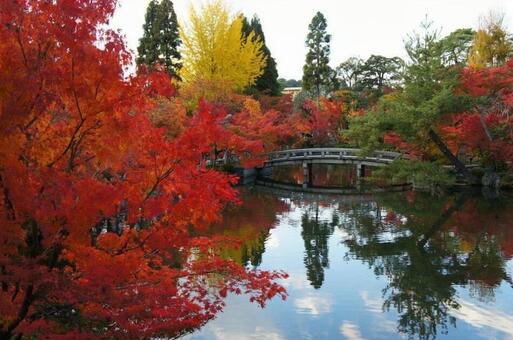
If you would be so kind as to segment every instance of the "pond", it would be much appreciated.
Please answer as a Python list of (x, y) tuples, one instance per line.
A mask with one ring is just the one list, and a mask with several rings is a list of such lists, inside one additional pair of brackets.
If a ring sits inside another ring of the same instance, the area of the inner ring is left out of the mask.
[(513, 196), (485, 197), (478, 193), (461, 192), (439, 197), (415, 192), (352, 196), (331, 196), (271, 191), (257, 187), (241, 192), (245, 203), (226, 212), (224, 222), (212, 228), (213, 233), (239, 236), (245, 240), (243, 247), (226, 250), (226, 255), (250, 267), (285, 271), (291, 276), (282, 282), (289, 294), (287, 301), (273, 300), (263, 309), (249, 302), (247, 297), (232, 295), (227, 298), (225, 311), (186, 339), (395, 339), (400, 338), (513, 339)]

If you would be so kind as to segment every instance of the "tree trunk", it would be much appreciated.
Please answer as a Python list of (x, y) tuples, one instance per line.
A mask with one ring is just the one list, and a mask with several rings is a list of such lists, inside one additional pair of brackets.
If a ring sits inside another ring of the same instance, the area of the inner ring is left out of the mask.
[(482, 126), (489, 141), (491, 141), (493, 140), (493, 136), (491, 132), (486, 123), (486, 119), (485, 115), (481, 110), (480, 112), (480, 122)]
[(432, 236), (440, 230), (443, 226), (455, 212), (461, 210), (464, 205), (468, 199), (468, 195), (466, 193), (462, 193), (458, 198), (454, 204), (448, 209), (443, 212), (440, 216), (433, 224), (429, 230), (424, 234), (417, 244), (422, 250)]
[(18, 312), (17, 317), (8, 324), (5, 331), (0, 330), (0, 339), (10, 339), (14, 335), (14, 331), (19, 325), (26, 317), (28, 313), (30, 307), (33, 301), (34, 295), (34, 290), (33, 285), (29, 285), (26, 289), (23, 301)]
[(4, 184), (2, 177), (0, 173), (0, 189), (2, 189), (3, 196), (4, 200), (4, 204), (6, 208), (6, 219), (9, 221), (14, 221), (16, 218), (16, 213), (14, 207), (14, 206), (10, 197), (9, 190)]
[(477, 183), (478, 180), (466, 167), (449, 149), (440, 137), (436, 134), (434, 130), (430, 129), (428, 133), (430, 138), (435, 144), (438, 148), (454, 166), (457, 172), (461, 174), (466, 178), (473, 183)]
[(317, 99), (316, 97), (317, 109), (321, 108), (320, 107), (320, 86), (318, 82), (316, 85), (317, 97), (316, 95)]

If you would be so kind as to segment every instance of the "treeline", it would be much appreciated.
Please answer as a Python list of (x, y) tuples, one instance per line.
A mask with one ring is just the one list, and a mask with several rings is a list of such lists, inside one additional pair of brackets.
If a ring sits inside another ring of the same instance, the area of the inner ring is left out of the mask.
[[(420, 30), (407, 36), (404, 47), (409, 58), (404, 61), (397, 57), (371, 56), (366, 60), (352, 57), (333, 69), (329, 62), (331, 36), (327, 31), (327, 22), (322, 13), (317, 13), (311, 22), (306, 42), (308, 49), (302, 80), (303, 92), (295, 98), (301, 102), (295, 107), (302, 107), (304, 101), (326, 97), (331, 101), (341, 103), (343, 109), (338, 126), (341, 138), (339, 142), (359, 147), (366, 151), (377, 149), (393, 149), (409, 154), (410, 161), (397, 162), (385, 170), (376, 173), (388, 178), (410, 176), (420, 186), (431, 187), (441, 183), (450, 184), (457, 180), (472, 184), (482, 183), (488, 186), (511, 186), (511, 158), (513, 147), (513, 126), (510, 121), (511, 106), (509, 90), (513, 82), (511, 75), (513, 44), (511, 35), (504, 26), (504, 14), (492, 12), (482, 18), (479, 28), (475, 31), (469, 28), (458, 29), (445, 36), (427, 20), (421, 25)], [(481, 166), (480, 170), (468, 170), (467, 163)], [(451, 174), (443, 165), (453, 166), (456, 176)]]
[[(230, 87), (248, 94), (261, 93), (276, 96), (281, 92), (275, 60), (266, 44), (265, 37), (260, 20), (256, 15), (249, 20), (241, 14), (237, 14), (235, 18), (231, 18), (228, 10), (221, 1), (212, 2), (203, 6), (200, 14), (193, 9), (189, 16), (190, 27), (179, 27), (173, 5), (172, 0), (151, 0), (147, 8), (144, 27), (144, 34), (140, 41), (138, 49), (137, 65), (151, 68), (164, 67), (169, 75), (180, 81), (191, 82), (199, 79), (220, 81), (225, 86)], [(197, 60), (199, 53), (203, 54), (203, 60)]]
[[(426, 19), (418, 31), (407, 35), (405, 43), (406, 60), (392, 56), (372, 55), (366, 59), (351, 57), (333, 68), (330, 61), (331, 39), (326, 18), (319, 11), (313, 18), (305, 41), (307, 52), (301, 81), (278, 79), (275, 61), (265, 43), (265, 36), (258, 16), (249, 20), (240, 13), (231, 14), (220, 0), (191, 11), (187, 26), (179, 27), (170, 0), (152, 1), (148, 7), (144, 36), (140, 41), (138, 67), (165, 68), (174, 79), (179, 94), (171, 99), (174, 110), (192, 112), (200, 99), (218, 104), (231, 114), (231, 119), (250, 138), (264, 140), (266, 150), (296, 146), (326, 146), (349, 145), (368, 151), (372, 149), (391, 149), (407, 153), (412, 161), (394, 164), (394, 173), (416, 177), (416, 183), (452, 183), (458, 178), (468, 183), (479, 183), (483, 177), (486, 184), (500, 186), (498, 173), (509, 174), (511, 163), (496, 151), (498, 142), (503, 153), (509, 152), (512, 139), (509, 132), (508, 62), (513, 54), (513, 40), (504, 25), (504, 14), (494, 12), (482, 17), (478, 29), (462, 28), (444, 35)], [(169, 111), (161, 110), (153, 116), (162, 125), (172, 125), (175, 118)], [(293, 97), (278, 96), (284, 87), (301, 87), (301, 92)], [(494, 83), (481, 84), (481, 93), (475, 90), (475, 84), (484, 82), (487, 77), (502, 77)], [(480, 165), (484, 173), (472, 173), (464, 163)], [(453, 166), (457, 175), (453, 176), (444, 169), (444, 165)], [(469, 122), (479, 116), (479, 126)], [(507, 175), (503, 184), (510, 182)]]

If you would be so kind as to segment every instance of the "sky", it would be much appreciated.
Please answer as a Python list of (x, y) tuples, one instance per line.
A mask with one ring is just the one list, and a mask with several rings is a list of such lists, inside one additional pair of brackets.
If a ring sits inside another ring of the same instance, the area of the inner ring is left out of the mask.
[[(513, 0), (324, 0), (225, 0), (233, 12), (243, 12), (248, 18), (256, 14), (261, 20), (268, 46), (277, 63), (279, 76), (288, 79), (300, 79), (306, 53), (305, 41), (310, 21), (317, 11), (321, 11), (326, 17), (328, 22), (328, 31), (332, 36), (330, 64), (334, 67), (350, 57), (355, 56), (366, 58), (373, 54), (378, 54), (390, 57), (397, 56), (405, 58), (404, 41), (408, 34), (419, 28), (420, 24), (427, 16), (445, 35), (458, 28), (477, 28), (480, 16), (492, 10), (506, 12), (506, 26), (513, 30)], [(125, 36), (129, 47), (135, 52), (142, 33), (145, 11), (149, 0), (119, 0), (120, 5), (111, 23), (112, 27), (120, 29)], [(179, 21), (187, 21), (190, 4), (198, 7), (206, 0), (173, 0)]]

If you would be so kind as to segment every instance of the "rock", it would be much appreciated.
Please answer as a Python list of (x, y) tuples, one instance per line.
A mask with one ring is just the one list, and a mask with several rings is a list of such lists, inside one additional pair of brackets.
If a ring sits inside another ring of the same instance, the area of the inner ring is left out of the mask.
[(486, 171), (481, 180), (482, 185), (486, 187), (493, 188), (499, 188), (500, 186), (500, 175), (493, 171)]

